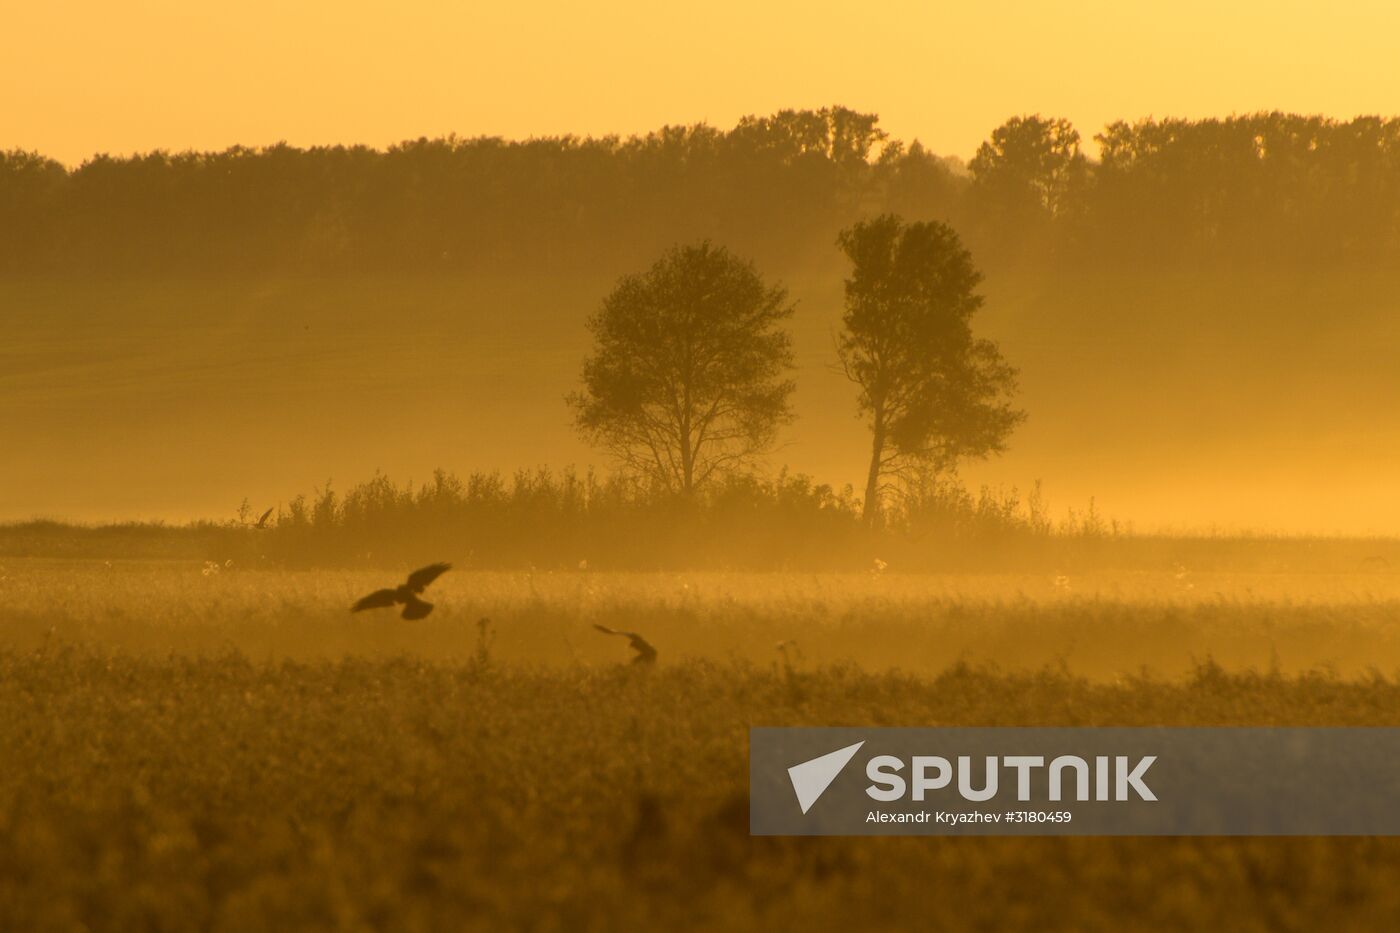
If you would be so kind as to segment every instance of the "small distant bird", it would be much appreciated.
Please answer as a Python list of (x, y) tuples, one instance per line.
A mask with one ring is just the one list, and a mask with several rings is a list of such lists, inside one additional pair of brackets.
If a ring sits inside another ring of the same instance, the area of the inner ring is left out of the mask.
[(626, 637), (629, 641), (630, 646), (637, 654), (631, 663), (633, 664), (646, 665), (655, 663), (658, 655), (656, 648), (652, 645), (641, 635), (637, 633), (616, 630), (600, 624), (594, 624), (595, 629), (605, 634)]
[(350, 611), (357, 612), (368, 609), (392, 607), (397, 604), (404, 604), (402, 619), (415, 620), (425, 618), (432, 610), (434, 605), (418, 598), (427, 586), (452, 566), (447, 563), (437, 563), (422, 568), (411, 573), (404, 584), (396, 588), (381, 589), (364, 597), (354, 604)]
[(267, 524), (275, 509), (275, 505), (264, 512), (257, 522), (253, 523), (247, 523), (255, 530), (267, 530), (269, 526)]

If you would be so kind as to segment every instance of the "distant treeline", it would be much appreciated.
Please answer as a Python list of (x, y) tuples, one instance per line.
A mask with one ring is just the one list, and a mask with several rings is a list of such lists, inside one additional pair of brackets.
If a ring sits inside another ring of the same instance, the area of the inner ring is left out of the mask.
[(419, 139), (382, 151), (362, 146), (234, 148), (221, 152), (150, 153), (121, 158), (99, 154), (72, 171), (34, 152), (0, 152), (0, 274), (331, 272), (347, 270), (432, 272), (499, 267), (582, 266), (603, 261), (622, 269), (654, 255), (659, 246), (707, 236), (767, 263), (830, 255), (834, 233), (856, 219), (887, 211), (950, 222), (990, 262), (1050, 251), (1059, 258), (1261, 261), (1394, 257), (1400, 248), (1400, 119), (1365, 117), (1343, 122), (1320, 117), (1273, 113), (1194, 121), (1154, 119), (1109, 125), (1095, 136), (1101, 153), (1089, 160), (1079, 133), (1063, 119), (1015, 118), (996, 130), (968, 166), (887, 137), (874, 115), (832, 108), (745, 118), (727, 132), (699, 123), (627, 138)]
[(224, 569), (343, 567), (403, 568), (446, 558), (464, 569), (564, 572), (622, 570), (836, 571), (874, 573), (988, 571), (1067, 573), (1099, 569), (1171, 571), (1309, 571), (1386, 573), (1400, 571), (1400, 540), (1138, 535), (1086, 508), (1052, 520), (1037, 488), (1027, 496), (985, 489), (972, 493), (948, 476), (913, 485), (892, 504), (886, 526), (872, 531), (860, 519), (859, 501), (849, 489), (837, 490), (785, 472), (772, 479), (733, 475), (687, 500), (620, 478), (538, 471), (504, 475), (476, 473), (464, 480), (440, 471), (427, 485), (398, 484), (381, 475), (338, 494), (329, 486), (278, 507), (265, 529), (254, 528), (258, 511), (246, 504), (237, 519), (177, 526), (135, 523), (88, 527), (41, 521), (0, 526), (0, 558), (203, 560)]

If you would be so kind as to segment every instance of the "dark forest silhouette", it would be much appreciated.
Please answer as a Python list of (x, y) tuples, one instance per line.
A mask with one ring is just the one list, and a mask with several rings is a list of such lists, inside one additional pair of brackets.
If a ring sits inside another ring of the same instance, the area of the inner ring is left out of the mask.
[(1361, 117), (1347, 122), (1280, 112), (1204, 120), (1155, 119), (1113, 123), (1097, 134), (1102, 158), (1085, 159), (1081, 134), (1062, 120), (1017, 117), (996, 130), (968, 166), (885, 136), (874, 115), (833, 108), (746, 118), (728, 132), (700, 123), (628, 138), (418, 139), (381, 151), (362, 146), (234, 148), (222, 152), (150, 153), (122, 158), (99, 154), (72, 171), (40, 155), (19, 151), (0, 154), (0, 271), (6, 274), (388, 270), (432, 272), (521, 265), (584, 266), (603, 260), (626, 267), (654, 256), (657, 246), (707, 236), (761, 262), (827, 254), (832, 231), (885, 210), (950, 222), (979, 256), (995, 261), (1046, 251), (1063, 261), (1224, 259), (1235, 263), (1390, 258), (1400, 246), (1400, 118)]

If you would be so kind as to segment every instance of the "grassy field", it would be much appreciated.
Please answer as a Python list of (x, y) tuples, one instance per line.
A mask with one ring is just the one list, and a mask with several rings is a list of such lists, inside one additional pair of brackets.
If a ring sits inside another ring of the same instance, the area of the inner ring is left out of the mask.
[[(390, 581), (361, 571), (292, 573), (171, 563), (4, 561), (0, 585), (0, 929), (124, 929), (787, 928), (1173, 928), (1288, 929), (1381, 926), (1400, 912), (1400, 842), (1383, 839), (772, 839), (747, 836), (746, 729), (760, 725), (1400, 725), (1400, 648), (1394, 643), (1400, 580), (1388, 574), (1207, 576), (1171, 574), (1057, 578), (752, 575), (446, 574), (428, 594), (440, 608), (423, 623), (345, 611), (357, 594)], [(662, 653), (655, 670), (628, 668), (626, 645), (591, 631), (593, 621), (642, 629)]]

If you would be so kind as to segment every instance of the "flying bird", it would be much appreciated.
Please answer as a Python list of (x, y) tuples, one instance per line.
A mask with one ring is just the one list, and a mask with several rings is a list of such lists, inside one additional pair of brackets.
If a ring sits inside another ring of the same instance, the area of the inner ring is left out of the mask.
[(275, 510), (275, 506), (265, 511), (256, 523), (249, 523), (254, 530), (265, 530), (269, 527), (267, 523)]
[(605, 634), (626, 637), (629, 641), (630, 646), (637, 654), (631, 663), (645, 665), (656, 663), (658, 651), (641, 635), (637, 633), (616, 630), (606, 626), (595, 623), (594, 628)]
[(425, 618), (432, 610), (434, 605), (419, 598), (419, 594), (438, 577), (452, 567), (447, 563), (435, 563), (415, 571), (409, 575), (405, 583), (396, 588), (381, 589), (364, 597), (354, 604), (350, 611), (357, 612), (368, 609), (392, 607), (397, 604), (404, 604), (402, 619), (415, 620)]

